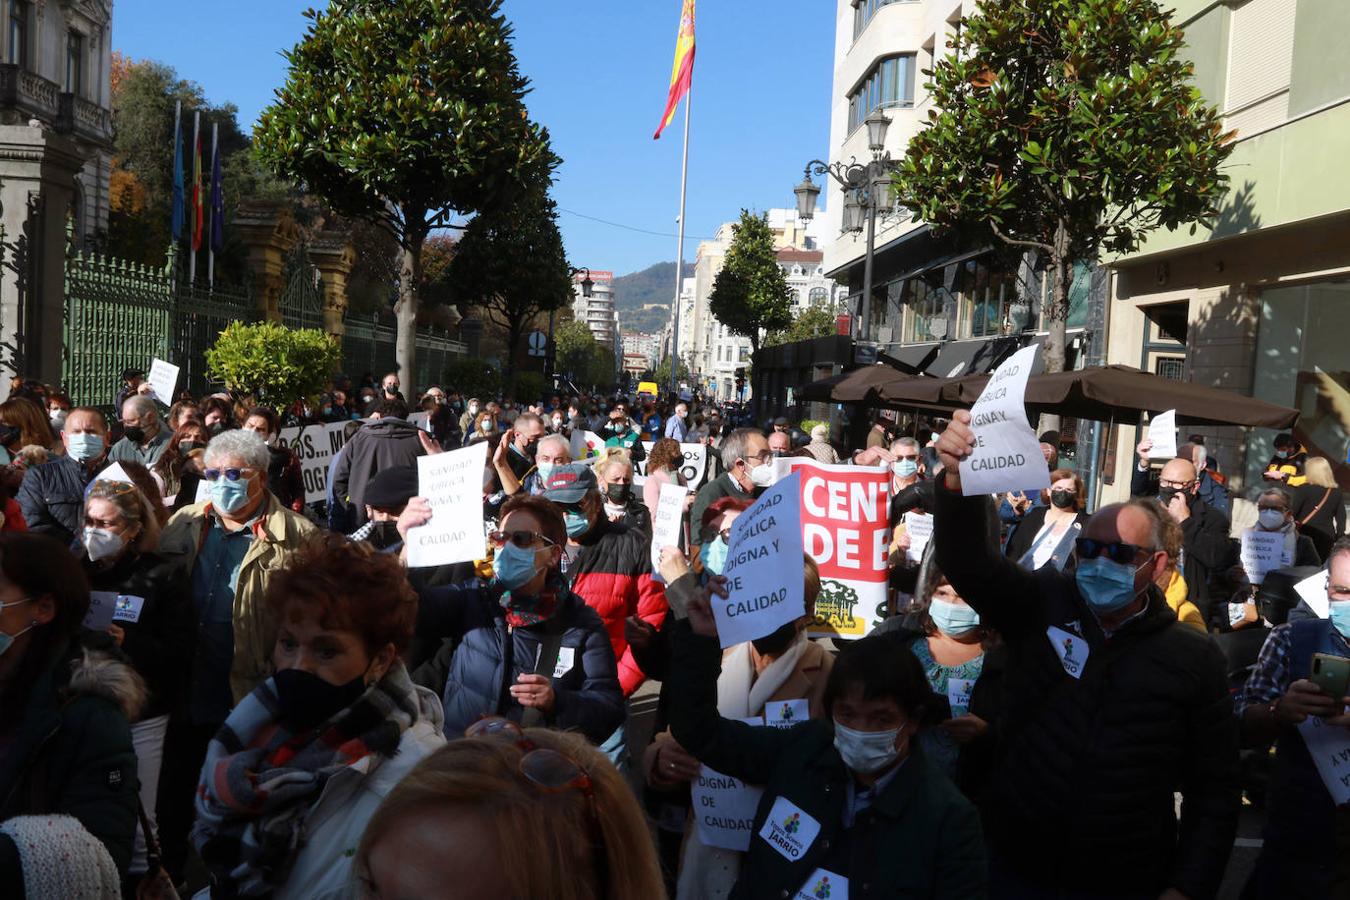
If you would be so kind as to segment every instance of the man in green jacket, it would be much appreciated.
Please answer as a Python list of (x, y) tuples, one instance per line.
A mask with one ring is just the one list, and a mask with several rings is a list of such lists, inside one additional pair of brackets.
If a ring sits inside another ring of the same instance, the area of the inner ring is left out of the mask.
[[(688, 620), (676, 626), (671, 666), (670, 719), (673, 736), (688, 752), (712, 770), (765, 788), (752, 827), (753, 836), (732, 898), (835, 897), (975, 898), (986, 895), (986, 861), (979, 820), (974, 808), (943, 775), (925, 761), (914, 738), (934, 699), (918, 660), (911, 654), (899, 653), (883, 638), (865, 638), (845, 646), (831, 672), (823, 699), (829, 720), (810, 720), (787, 729), (753, 726), (719, 717), (716, 706), (721, 654), (708, 594), (688, 602)], [(710, 584), (713, 594), (725, 596), (725, 580), (716, 577)]]

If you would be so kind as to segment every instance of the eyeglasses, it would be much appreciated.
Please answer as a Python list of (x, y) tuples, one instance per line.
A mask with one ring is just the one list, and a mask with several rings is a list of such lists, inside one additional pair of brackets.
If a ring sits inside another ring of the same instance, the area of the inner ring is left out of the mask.
[(1170, 489), (1181, 491), (1189, 490), (1196, 482), (1194, 480), (1181, 482), (1164, 479), (1160, 479), (1159, 484), (1161, 488)]
[(918, 455), (911, 455), (897, 454), (895, 458), (898, 460), (918, 461), (919, 457)]
[(208, 468), (204, 470), (203, 477), (210, 482), (218, 481), (223, 476), (228, 482), (236, 482), (242, 478), (247, 479), (251, 478), (257, 473), (256, 469), (245, 467), (230, 467), (228, 468)]
[(134, 483), (127, 481), (103, 479), (91, 482), (85, 489), (85, 500), (92, 498), (108, 498), (127, 494), (136, 490)]
[(556, 542), (540, 534), (524, 529), (508, 531), (493, 531), (488, 534), (488, 540), (494, 547), (499, 548), (505, 545), (508, 541), (514, 546), (521, 549), (531, 549), (536, 541), (542, 541), (548, 546), (555, 546)]
[(1077, 538), (1076, 543), (1076, 548), (1079, 559), (1093, 559), (1103, 554), (1112, 561), (1121, 564), (1128, 564), (1133, 562), (1140, 553), (1152, 553), (1157, 551), (1124, 542), (1105, 542), (1087, 538)]

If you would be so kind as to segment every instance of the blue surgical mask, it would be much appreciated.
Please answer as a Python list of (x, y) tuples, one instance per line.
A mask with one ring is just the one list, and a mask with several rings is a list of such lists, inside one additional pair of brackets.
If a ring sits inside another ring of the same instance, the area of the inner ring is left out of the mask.
[(1075, 575), (1076, 584), (1091, 610), (1098, 615), (1116, 611), (1130, 604), (1140, 592), (1135, 588), (1134, 577), (1138, 569), (1129, 565), (1115, 562), (1103, 556), (1079, 560)]
[(909, 459), (898, 459), (893, 464), (893, 470), (896, 476), (903, 478), (911, 477), (917, 473), (917, 461)]
[(522, 549), (510, 543), (506, 543), (494, 553), (493, 570), (497, 580), (508, 590), (517, 590), (535, 577), (539, 570), (535, 563), (535, 551)]
[(551, 475), (556, 465), (551, 462), (538, 462), (536, 465), (536, 471), (542, 482), (546, 484), (548, 479)]
[[(30, 630), (36, 625), (36, 621), (32, 621), (28, 627), (12, 635), (0, 631), (0, 657), (9, 650), (16, 638)], [(2, 609), (30, 602), (31, 598), (25, 598), (20, 600), (7, 603), (0, 603), (0, 609)]]
[(980, 618), (978, 612), (968, 605), (954, 603), (935, 597), (930, 601), (929, 614), (934, 624), (941, 632), (954, 637), (960, 637), (978, 628), (980, 624)]
[(210, 482), (210, 498), (213, 508), (227, 514), (233, 514), (247, 505), (248, 501), (248, 488), (251, 478), (241, 477), (235, 481), (229, 481), (223, 475), (214, 482)]
[(705, 545), (701, 557), (705, 570), (717, 575), (721, 574), (724, 568), (728, 552), (728, 546), (719, 534), (717, 538)]
[(97, 458), (104, 452), (105, 446), (103, 436), (93, 433), (75, 433), (66, 435), (68, 452), (71, 458), (80, 463), (84, 463)]
[(584, 513), (573, 510), (568, 510), (564, 512), (564, 518), (567, 532), (570, 537), (579, 537), (587, 532), (590, 528), (590, 522), (588, 517)]
[(1328, 617), (1334, 627), (1345, 639), (1350, 640), (1350, 601), (1331, 601), (1329, 605)]

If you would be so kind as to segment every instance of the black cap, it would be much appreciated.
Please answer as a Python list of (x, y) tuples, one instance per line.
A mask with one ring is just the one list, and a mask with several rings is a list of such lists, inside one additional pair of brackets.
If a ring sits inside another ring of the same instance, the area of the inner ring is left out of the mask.
[(1059, 431), (1050, 430), (1041, 434), (1039, 438), (1039, 443), (1048, 444), (1057, 449), (1061, 442), (1061, 436)]
[(403, 508), (411, 498), (417, 494), (418, 480), (416, 466), (400, 466), (382, 469), (369, 481), (366, 487), (363, 500), (364, 504), (383, 510), (394, 510)]
[(126, 368), (121, 375), (121, 380), (125, 381), (134, 378), (139, 378), (144, 377), (145, 373), (144, 370), (137, 368)]

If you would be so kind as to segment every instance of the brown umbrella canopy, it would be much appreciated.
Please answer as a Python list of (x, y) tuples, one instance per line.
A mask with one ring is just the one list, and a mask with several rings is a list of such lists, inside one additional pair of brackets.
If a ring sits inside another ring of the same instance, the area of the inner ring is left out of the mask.
[(878, 398), (877, 392), (882, 386), (894, 381), (908, 380), (914, 377), (903, 373), (891, 366), (879, 363), (874, 365), (865, 366), (846, 373), (810, 383), (798, 389), (798, 396), (805, 400), (812, 401), (844, 403), (875, 403)]
[[(1090, 420), (1126, 422), (1137, 421), (1142, 414), (1176, 409), (1178, 423), (1197, 425), (1236, 425), (1288, 430), (1299, 418), (1299, 411), (1219, 388), (1168, 379), (1129, 366), (1111, 365), (1051, 374), (1032, 375), (1027, 382), (1026, 403), (1031, 410)], [(944, 400), (965, 405), (974, 404), (989, 376), (970, 376), (965, 378), (943, 379), (938, 389)]]

